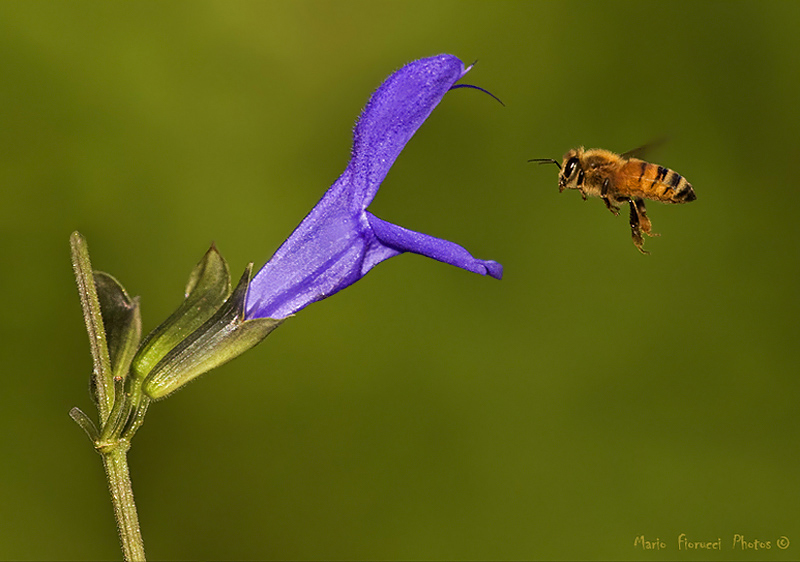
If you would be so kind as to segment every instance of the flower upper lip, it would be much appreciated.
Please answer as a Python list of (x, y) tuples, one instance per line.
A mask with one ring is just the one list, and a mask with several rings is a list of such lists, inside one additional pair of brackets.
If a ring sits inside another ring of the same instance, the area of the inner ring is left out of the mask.
[(416, 253), (478, 273), (501, 279), (503, 266), (493, 261), (476, 259), (462, 247), (452, 242), (409, 230), (377, 218), (366, 210), (398, 155), (447, 92), (468, 70), (458, 58), (444, 54), (409, 63), (389, 76), (370, 98), (355, 127), (350, 162), (342, 174), (252, 281), (247, 297), (246, 314), (248, 318), (285, 318), (311, 303), (328, 297), (358, 280), (379, 262), (405, 252)]

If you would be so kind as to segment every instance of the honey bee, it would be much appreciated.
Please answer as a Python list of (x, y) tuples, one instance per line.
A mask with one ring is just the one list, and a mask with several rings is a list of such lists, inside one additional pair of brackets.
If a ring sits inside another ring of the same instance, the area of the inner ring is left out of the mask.
[(651, 222), (646, 213), (645, 199), (676, 204), (694, 201), (696, 196), (691, 184), (675, 171), (634, 157), (642, 152), (643, 147), (619, 155), (603, 149), (585, 149), (581, 147), (565, 153), (562, 164), (553, 159), (534, 159), (529, 161), (556, 164), (560, 170), (558, 181), (560, 193), (565, 189), (578, 189), (585, 201), (589, 196), (601, 198), (609, 210), (615, 215), (619, 215), (620, 205), (627, 202), (630, 208), (630, 225), (633, 242), (640, 252), (648, 254), (643, 248), (643, 233), (649, 236), (659, 236), (651, 231)]

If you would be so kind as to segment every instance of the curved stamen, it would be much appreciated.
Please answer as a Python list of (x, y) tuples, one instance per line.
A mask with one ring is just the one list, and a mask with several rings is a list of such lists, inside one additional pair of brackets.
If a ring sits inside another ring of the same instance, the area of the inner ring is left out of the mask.
[(505, 107), (505, 104), (496, 96), (487, 90), (483, 88), (474, 85), (468, 84), (457, 84), (450, 87), (449, 90), (460, 88), (470, 88), (478, 90), (487, 94), (493, 98), (497, 101), (503, 106)]

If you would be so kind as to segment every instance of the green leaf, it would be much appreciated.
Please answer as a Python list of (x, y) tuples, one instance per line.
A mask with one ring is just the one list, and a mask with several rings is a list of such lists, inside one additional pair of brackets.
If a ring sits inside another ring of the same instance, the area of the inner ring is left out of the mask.
[(124, 380), (127, 376), (130, 365), (141, 339), (141, 317), (138, 297), (132, 300), (120, 283), (112, 276), (104, 272), (94, 271), (94, 278), (101, 310), (113, 375)]
[(142, 380), (167, 353), (214, 315), (231, 293), (229, 267), (213, 244), (192, 272), (187, 283), (184, 301), (170, 317), (146, 337), (133, 360), (133, 371), (137, 380)]
[(144, 381), (142, 388), (143, 392), (152, 399), (161, 399), (174, 392), (200, 375), (240, 355), (260, 342), (284, 321), (266, 318), (245, 320), (244, 310), (252, 265), (250, 264), (230, 297), (209, 320), (169, 352), (151, 371)]

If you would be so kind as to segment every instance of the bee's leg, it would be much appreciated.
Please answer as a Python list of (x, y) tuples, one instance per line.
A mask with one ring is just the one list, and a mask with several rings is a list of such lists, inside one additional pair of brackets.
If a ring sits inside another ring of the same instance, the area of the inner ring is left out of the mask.
[(651, 227), (651, 222), (646, 213), (645, 203), (643, 199), (639, 198), (632, 199), (635, 204), (638, 215), (641, 230), (650, 237), (659, 236), (659, 234), (652, 232)]
[(640, 218), (637, 206), (633, 201), (629, 201), (630, 211), (630, 225), (633, 242), (639, 251), (644, 254), (649, 254), (649, 252), (644, 250), (643, 247), (644, 240), (642, 236), (642, 228), (640, 222)]
[(619, 214), (620, 208), (618, 205), (613, 204), (609, 198), (607, 197), (601, 197), (609, 211), (611, 212), (616, 216), (620, 215)]

